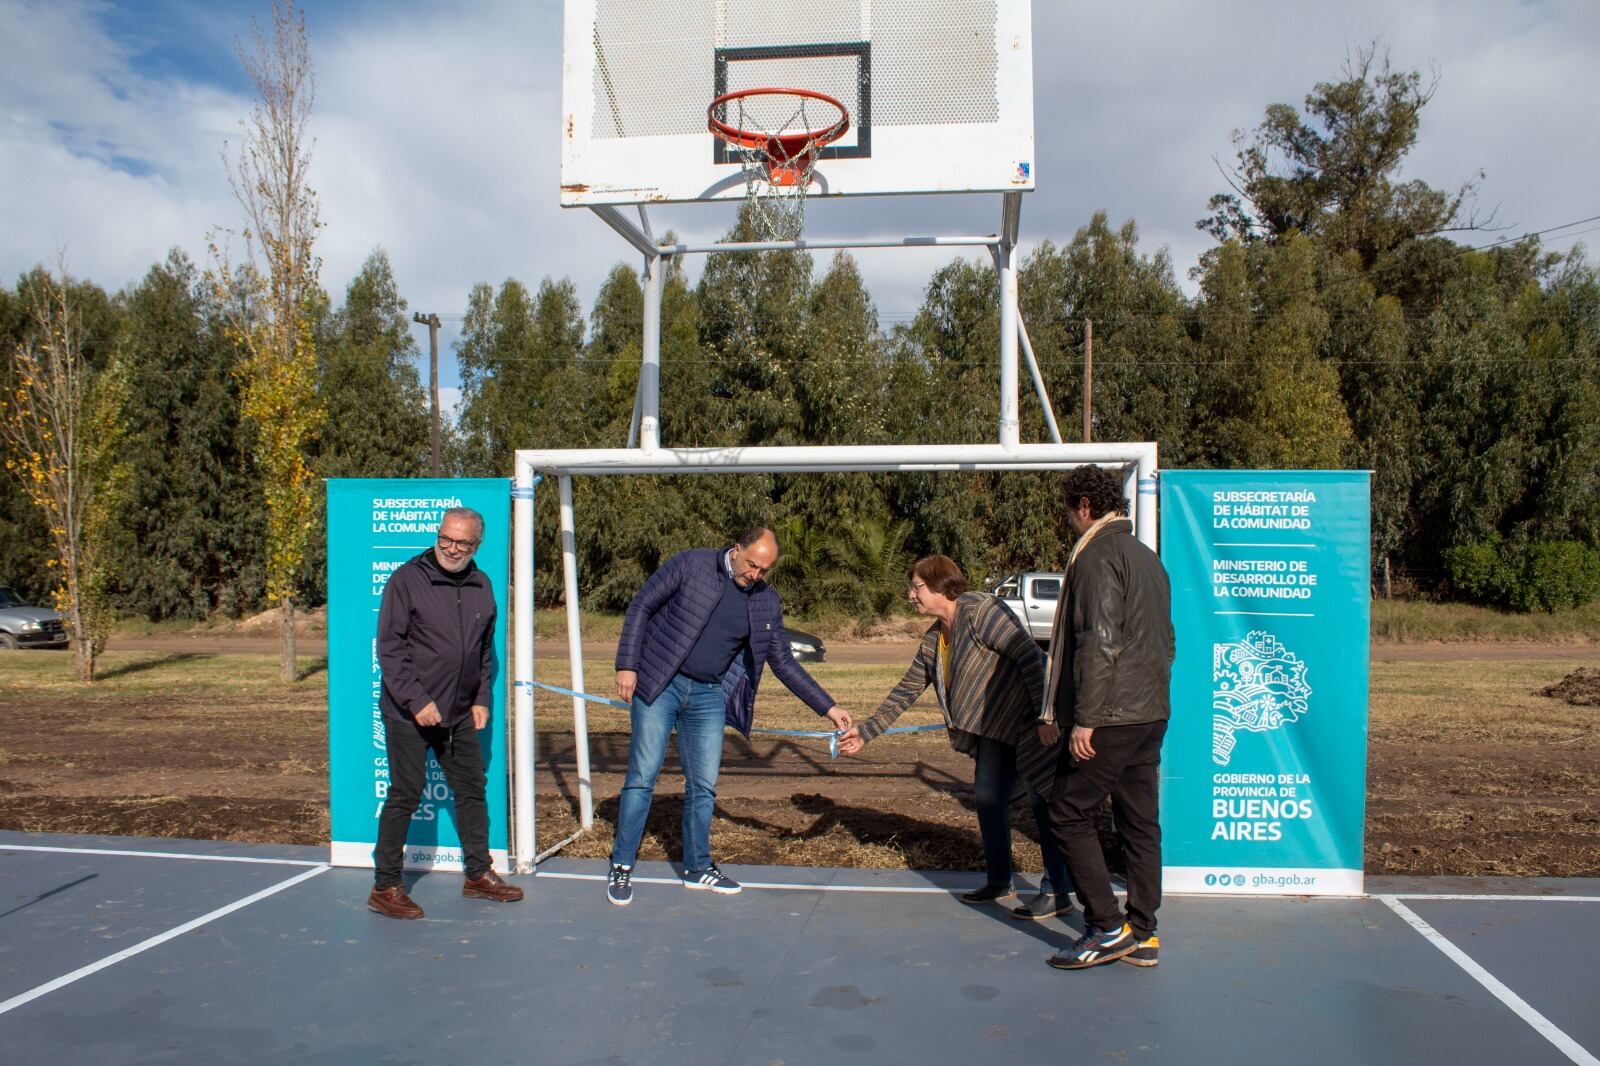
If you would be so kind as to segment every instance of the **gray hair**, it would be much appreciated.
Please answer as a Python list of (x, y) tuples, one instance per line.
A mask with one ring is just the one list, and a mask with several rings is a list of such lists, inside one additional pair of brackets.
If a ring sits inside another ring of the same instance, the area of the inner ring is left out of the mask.
[(441, 518), (440, 528), (442, 531), (443, 523), (453, 517), (470, 519), (476, 522), (478, 529), (478, 536), (481, 541), (486, 529), (486, 524), (482, 515), (474, 509), (463, 506), (457, 506), (446, 510)]

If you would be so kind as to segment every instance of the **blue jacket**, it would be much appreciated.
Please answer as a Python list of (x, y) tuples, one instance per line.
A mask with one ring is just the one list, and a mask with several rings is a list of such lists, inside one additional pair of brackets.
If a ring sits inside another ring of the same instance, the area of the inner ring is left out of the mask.
[[(724, 550), (698, 549), (679, 552), (661, 565), (629, 603), (618, 647), (616, 669), (637, 672), (635, 696), (648, 703), (658, 698), (682, 666), (708, 622), (722, 591)], [(761, 580), (748, 593), (749, 638), (723, 677), (726, 722), (748, 737), (752, 723), (754, 702), (764, 666), (770, 663), (776, 675), (793, 694), (822, 716), (834, 706), (834, 700), (794, 660), (782, 620), (779, 593)]]

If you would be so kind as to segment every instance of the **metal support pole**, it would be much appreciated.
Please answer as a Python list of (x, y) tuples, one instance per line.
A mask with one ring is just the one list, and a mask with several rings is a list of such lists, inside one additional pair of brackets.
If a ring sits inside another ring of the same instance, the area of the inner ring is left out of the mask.
[(645, 262), (642, 355), (638, 393), (640, 412), (640, 426), (639, 443), (643, 450), (649, 452), (659, 449), (660, 363), (661, 315), (664, 284), (663, 278), (668, 260), (662, 257), (647, 257)]
[(430, 363), (429, 386), (431, 407), (430, 430), (431, 458), (430, 477), (442, 477), (440, 431), (439, 372), (438, 359), (438, 338), (441, 321), (435, 312), (425, 316), (419, 312), (413, 314), (413, 322), (428, 326), (430, 343)]
[(640, 227), (636, 226), (617, 209), (608, 205), (594, 205), (589, 209), (598, 217), (647, 257), (654, 257), (660, 254), (654, 243)]
[(1085, 319), (1084, 363), (1082, 395), (1082, 442), (1089, 443), (1092, 438), (1093, 349), (1093, 319)]
[[(1017, 329), (1021, 350), (1026, 360), (1034, 388), (1042, 408), (1052, 443), (1061, 444), (1062, 440), (1051, 402), (1047, 391), (1025, 323), (1020, 312), (1020, 292), (1019, 294), (1019, 308), (1017, 316)], [(991, 257), (998, 271), (999, 265), (997, 249), (991, 247)]]
[(1052, 443), (1061, 444), (1062, 440), (1057, 422), (1026, 327), (1019, 310), (1017, 320), (1019, 341), (1029, 369), (1033, 384), (1046, 420), (1048, 432)]
[(1137, 495), (1130, 497), (1136, 501), (1135, 533), (1138, 539), (1152, 550), (1158, 550), (1158, 532), (1159, 528), (1157, 446), (1152, 442), (1144, 448), (1138, 459), (1134, 473)]
[(513, 621), (514, 625), (512, 750), (513, 762), (513, 864), (518, 873), (532, 871), (535, 852), (535, 813), (534, 794), (535, 743), (533, 683), (533, 538), (534, 490), (538, 480), (528, 462), (519, 454), (516, 461), (513, 496)]
[(658, 250), (665, 255), (703, 254), (719, 254), (727, 252), (753, 252), (783, 250), (867, 249), (905, 247), (955, 247), (994, 246), (1001, 242), (997, 235), (951, 235), (947, 236), (916, 236), (896, 238), (833, 238), (801, 239), (789, 241), (762, 241), (697, 244), (680, 243), (660, 245)]
[(1016, 231), (1016, 214), (1020, 212), (1020, 195), (1005, 194), (1001, 242), (995, 253), (999, 276), (1000, 321), (999, 442), (1006, 449), (1014, 449), (1020, 442), (1018, 411), (1019, 406), (1018, 347), (1018, 295), (1015, 235)]
[(631, 449), (636, 447), (641, 416), (641, 397), (639, 388), (636, 384), (636, 390), (632, 414), (630, 420), (626, 448)]
[[(578, 692), (587, 692), (584, 674), (575, 542), (575, 528), (572, 497), (572, 480), (569, 475), (559, 478), (561, 535), (567, 628), (572, 688)], [(592, 828), (594, 817), (587, 726), (587, 700), (573, 697), (574, 735), (580, 806), (580, 826), (585, 829)]]

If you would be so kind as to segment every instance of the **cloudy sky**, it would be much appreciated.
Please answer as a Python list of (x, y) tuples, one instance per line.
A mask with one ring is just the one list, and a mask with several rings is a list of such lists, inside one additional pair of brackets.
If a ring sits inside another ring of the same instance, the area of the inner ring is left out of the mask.
[[(1024, 238), (1065, 240), (1099, 208), (1115, 222), (1137, 219), (1146, 251), (1168, 247), (1181, 278), (1208, 242), (1192, 225), (1222, 183), (1215, 160), (1230, 160), (1232, 130), (1254, 126), (1270, 102), (1300, 103), (1314, 82), (1336, 78), (1348, 54), (1376, 39), (1399, 68), (1438, 73), (1438, 87), (1405, 175), (1452, 189), (1483, 170), (1477, 206), (1508, 229), (1482, 241), (1560, 226), (1545, 241), (1561, 251), (1594, 236), (1600, 214), (1600, 138), (1593, 110), (1600, 97), (1600, 5), (1591, 0), (1346, 0), (1336, 3), (1289, 0), (1152, 0), (1131, 4), (1034, 0), (1037, 190), (1024, 202)], [(323, 282), (336, 299), (372, 248), (385, 247), (410, 308), (444, 316), (445, 386), (458, 381), (449, 350), (472, 283), (569, 275), (588, 304), (610, 266), (635, 257), (591, 214), (558, 207), (562, 4), (553, 0), (465, 0), (447, 5), (400, 0), (303, 0), (318, 79), (312, 181), (321, 198)], [(167, 0), (151, 3), (102, 3), (85, 0), (0, 0), (0, 284), (64, 251), (71, 272), (114, 290), (135, 282), (175, 244), (203, 263), (208, 231), (241, 223), (219, 155), (252, 102), (233, 49), (252, 15), (268, 18), (268, 0)], [(916, 198), (827, 204), (811, 213), (810, 234), (993, 232), (998, 197)], [(859, 255), (886, 323), (914, 311), (927, 276), (950, 256), (933, 251)], [(726, 208), (681, 207), (653, 213), (657, 233), (669, 225), (689, 239), (714, 239), (730, 221)]]

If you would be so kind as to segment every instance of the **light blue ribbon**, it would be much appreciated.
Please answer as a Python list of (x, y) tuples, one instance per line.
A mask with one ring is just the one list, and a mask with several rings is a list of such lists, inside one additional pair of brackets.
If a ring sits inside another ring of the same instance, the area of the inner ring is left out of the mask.
[(524, 688), (539, 688), (555, 693), (574, 697), (624, 710), (630, 709), (630, 705), (621, 701), (580, 692), (570, 689), (542, 682), (532, 681), (517, 681), (515, 687)]
[[(630, 709), (630, 705), (621, 701), (585, 693), (543, 682), (531, 681), (515, 681), (514, 687), (529, 689), (543, 689), (557, 694), (570, 696), (624, 710)], [(839, 739), (844, 735), (844, 731), (815, 731), (766, 728), (752, 728), (750, 732), (768, 735), (824, 739), (828, 741), (830, 757), (836, 760), (839, 755)], [(923, 725), (919, 726), (885, 728), (881, 735), (944, 731), (945, 725)]]

